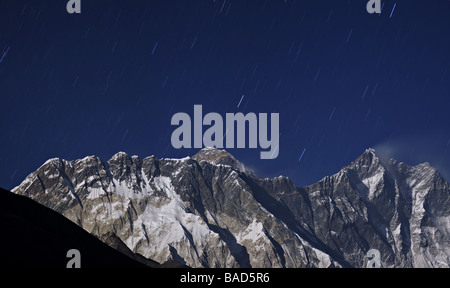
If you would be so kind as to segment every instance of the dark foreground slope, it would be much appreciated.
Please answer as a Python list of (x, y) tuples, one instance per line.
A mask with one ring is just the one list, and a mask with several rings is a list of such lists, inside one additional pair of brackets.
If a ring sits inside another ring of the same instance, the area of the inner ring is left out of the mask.
[[(66, 257), (67, 250), (78, 249), (81, 255), (81, 268), (92, 268), (96, 267), (109, 268), (145, 268), (149, 266), (158, 267), (158, 263), (143, 259), (137, 259), (145, 263), (141, 263), (110, 247), (95, 237), (91, 235), (74, 223), (58, 213), (37, 203), (29, 198), (15, 194), (0, 188), (0, 227), (1, 231), (0, 242), (0, 251), (2, 260), (0, 266), (5, 267), (47, 267), (64, 268), (71, 259)], [(134, 253), (129, 252), (135, 257)]]

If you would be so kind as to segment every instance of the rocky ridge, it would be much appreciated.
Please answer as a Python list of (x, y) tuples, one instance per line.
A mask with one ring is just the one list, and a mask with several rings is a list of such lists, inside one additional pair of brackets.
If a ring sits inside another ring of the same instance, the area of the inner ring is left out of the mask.
[(12, 191), (30, 198), (60, 213), (103, 241), (114, 234), (134, 252), (161, 263), (172, 260), (194, 267), (364, 267), (367, 262), (366, 252), (370, 249), (380, 250), (382, 267), (450, 267), (450, 188), (439, 172), (427, 163), (412, 167), (392, 160), (382, 160), (373, 149), (366, 150), (360, 157), (337, 173), (307, 187), (297, 187), (286, 177), (266, 178), (262, 179), (224, 150), (205, 148), (194, 156), (181, 159), (158, 159), (152, 156), (143, 159), (120, 152), (106, 162), (94, 156), (72, 161), (57, 158), (48, 160)]

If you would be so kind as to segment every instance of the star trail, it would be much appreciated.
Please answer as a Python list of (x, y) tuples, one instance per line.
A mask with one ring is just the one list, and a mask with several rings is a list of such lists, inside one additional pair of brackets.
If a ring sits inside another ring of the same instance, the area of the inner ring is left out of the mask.
[(336, 172), (370, 147), (412, 165), (427, 161), (442, 171), (450, 171), (447, 167), (450, 162), (449, 96), (450, 34), (449, 1), (382, 1), (382, 14), (369, 14), (366, 10), (367, 1), (311, 1), (202, 0), (194, 1), (171, 0), (167, 1), (82, 0), (82, 14), (67, 14), (65, 1), (6, 0), (0, 2), (0, 93), (2, 144), (0, 158), (0, 186), (10, 190), (49, 158), (58, 157), (71, 160), (93, 155), (108, 159), (120, 150), (132, 155), (180, 158), (194, 155), (199, 149), (176, 149), (172, 147), (170, 118), (177, 112), (191, 110), (194, 105), (203, 105), (205, 110), (220, 113), (279, 113), (280, 136), (276, 160), (260, 160), (258, 149), (229, 149), (230, 153), (264, 177), (288, 176), (298, 185), (308, 185)]

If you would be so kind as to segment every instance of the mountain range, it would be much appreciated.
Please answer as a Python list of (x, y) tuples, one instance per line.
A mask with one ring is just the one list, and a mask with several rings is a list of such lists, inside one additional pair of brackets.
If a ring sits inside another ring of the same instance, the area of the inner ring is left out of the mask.
[(143, 159), (120, 152), (107, 161), (91, 156), (72, 161), (55, 158), (47, 161), (11, 192), (28, 197), (61, 214), (94, 236), (116, 249), (122, 243), (122, 248), (130, 251), (140, 258), (151, 259), (160, 263), (173, 261), (192, 267), (366, 267), (369, 260), (366, 252), (372, 249), (379, 250), (381, 267), (450, 267), (450, 184), (428, 163), (412, 166), (379, 156), (375, 150), (369, 148), (358, 158), (335, 174), (306, 187), (296, 187), (288, 177), (262, 178), (223, 149), (205, 148), (193, 156), (180, 159), (157, 159), (154, 155)]

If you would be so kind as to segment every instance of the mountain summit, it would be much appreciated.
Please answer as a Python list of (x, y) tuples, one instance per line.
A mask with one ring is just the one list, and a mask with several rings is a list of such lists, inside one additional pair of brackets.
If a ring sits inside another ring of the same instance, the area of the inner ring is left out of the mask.
[(213, 164), (223, 164), (231, 166), (234, 166), (239, 163), (240, 164), (234, 157), (225, 150), (220, 150), (215, 148), (207, 147), (202, 149), (195, 155), (192, 158), (199, 162), (201, 161), (205, 161), (209, 162)]
[(307, 187), (296, 187), (287, 177), (260, 178), (226, 151), (206, 147), (192, 157), (180, 159), (158, 159), (152, 156), (143, 159), (120, 152), (105, 162), (94, 156), (72, 161), (52, 158), (30, 175), (13, 192), (30, 198), (57, 211), (103, 241), (109, 235), (114, 234), (133, 252), (162, 263), (170, 259), (194, 267), (365, 267), (368, 260), (366, 254), (371, 248), (380, 251), (382, 267), (450, 267), (450, 186), (429, 163), (413, 166), (380, 158), (373, 149), (366, 150), (360, 157), (337, 173)]
[(250, 176), (257, 176), (254, 172), (236, 159), (230, 154), (225, 150), (220, 150), (215, 148), (207, 147), (202, 149), (196, 154), (191, 158), (198, 162), (205, 161), (210, 163), (214, 165), (226, 165), (231, 167), (236, 170), (244, 173)]

